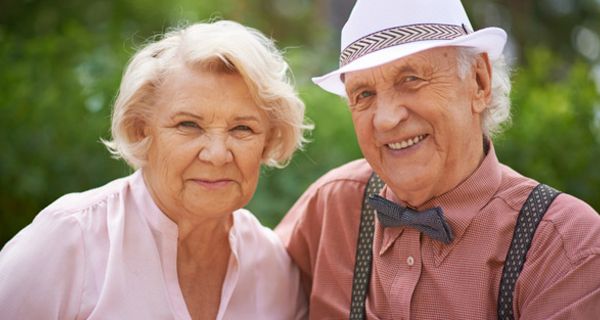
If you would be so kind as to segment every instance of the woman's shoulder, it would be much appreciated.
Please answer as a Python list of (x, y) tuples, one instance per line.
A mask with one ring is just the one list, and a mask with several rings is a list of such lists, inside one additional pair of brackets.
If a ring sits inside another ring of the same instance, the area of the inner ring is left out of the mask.
[[(102, 270), (108, 250), (109, 240), (108, 233), (109, 225), (108, 212), (118, 211), (118, 206), (123, 204), (132, 183), (129, 177), (114, 180), (101, 187), (82, 192), (68, 194), (61, 197), (40, 212), (33, 221), (10, 240), (0, 252), (0, 293), (0, 302), (8, 297), (15, 303), (0, 303), (0, 311), (9, 315), (21, 315), (7, 318), (75, 318), (80, 311), (83, 288), (94, 290), (94, 281), (101, 278), (95, 271)], [(28, 305), (36, 305), (35, 309), (22, 309)], [(52, 316), (61, 312), (62, 316)], [(3, 279), (2, 274), (10, 276)], [(52, 290), (52, 297), (47, 296)]]
[[(236, 261), (238, 275), (235, 289), (230, 304), (231, 308), (243, 313), (260, 315), (260, 319), (298, 319), (306, 317), (306, 299), (300, 284), (300, 276), (298, 268), (294, 265), (284, 248), (280, 240), (272, 230), (262, 225), (252, 213), (245, 209), (241, 209), (234, 212), (234, 225), (230, 234), (230, 239), (233, 255)], [(252, 300), (248, 300), (248, 296), (252, 296)]]
[(230, 233), (230, 244), (233, 251), (237, 254), (239, 259), (252, 263), (261, 263), (267, 261), (269, 264), (275, 262), (286, 266), (290, 261), (281, 241), (274, 231), (263, 225), (251, 212), (246, 209), (239, 209), (234, 212), (234, 224)]
[(48, 215), (56, 216), (59, 215), (67, 216), (92, 209), (106, 204), (107, 202), (116, 197), (126, 189), (135, 175), (140, 174), (136, 172), (132, 175), (110, 181), (104, 185), (99, 187), (80, 192), (75, 192), (63, 195), (56, 200), (41, 211), (36, 218)]
[[(0, 274), (11, 275), (7, 277), (0, 276), (0, 300), (5, 300), (0, 305), (0, 311), (9, 318), (55, 318), (74, 317), (78, 314), (88, 266), (87, 237), (89, 229), (86, 224), (93, 216), (96, 221), (102, 221), (100, 215), (86, 214), (95, 203), (100, 203), (97, 196), (108, 194), (106, 186), (89, 191), (65, 195), (41, 211), (32, 222), (7, 242), (0, 252)], [(36, 308), (25, 308), (34, 304)], [(52, 296), (47, 295), (51, 290)]]
[(261, 245), (274, 246), (278, 247), (280, 244), (280, 240), (271, 229), (262, 224), (253, 213), (246, 209), (239, 209), (234, 212), (234, 223), (232, 229), (231, 236), (237, 237), (244, 242), (254, 245)]
[(32, 248), (36, 246), (58, 251), (69, 251), (75, 248), (82, 251), (83, 238), (101, 231), (102, 225), (106, 224), (106, 214), (111, 205), (110, 201), (119, 201), (119, 195), (127, 187), (129, 177), (114, 180), (100, 187), (81, 192), (67, 194), (60, 197), (37, 214), (31, 223), (14, 236), (5, 246), (5, 248), (27, 246)]
[(32, 249), (36, 248), (44, 250), (72, 252), (74, 250), (82, 250), (82, 240), (88, 227), (93, 228), (94, 222), (106, 220), (105, 215), (99, 214), (106, 211), (107, 203), (111, 198), (115, 198), (127, 183), (129, 177), (114, 180), (100, 187), (82, 192), (66, 194), (60, 197), (37, 214), (33, 221), (6, 244), (5, 249), (24, 246)]

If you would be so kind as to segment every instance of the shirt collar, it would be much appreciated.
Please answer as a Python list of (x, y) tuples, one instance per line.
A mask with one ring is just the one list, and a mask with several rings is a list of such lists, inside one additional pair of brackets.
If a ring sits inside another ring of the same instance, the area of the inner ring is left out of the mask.
[(164, 214), (156, 204), (149, 191), (143, 178), (142, 169), (138, 169), (135, 173), (131, 175), (131, 191), (134, 197), (136, 208), (140, 213), (141, 215), (145, 216), (152, 229), (156, 230), (172, 238), (177, 239), (178, 233), (178, 229), (177, 224)]
[[(156, 204), (149, 191), (142, 174), (142, 169), (139, 169), (131, 175), (131, 190), (135, 203), (136, 209), (140, 211), (147, 219), (152, 229), (156, 230), (172, 238), (177, 239), (178, 235), (178, 225), (162, 212), (162, 211)], [(244, 221), (250, 213), (245, 212), (245, 210), (237, 210), (232, 213), (233, 217), (233, 222), (229, 232), (229, 238), (231, 250), (236, 260), (238, 259), (238, 252), (243, 244), (239, 242), (243, 237), (243, 233), (247, 231), (250, 227), (246, 225), (247, 221)]]
[[(417, 209), (422, 210), (438, 206), (443, 209), (444, 215), (454, 234), (454, 239), (449, 245), (423, 237), (423, 241), (431, 243), (436, 265), (440, 264), (445, 257), (460, 240), (473, 219), (491, 199), (499, 188), (501, 181), (501, 167), (496, 156), (494, 148), (490, 141), (488, 153), (477, 169), (464, 181), (451, 190), (426, 202)], [(404, 227), (390, 228), (384, 228), (377, 222), (377, 230), (383, 231), (382, 244), (379, 254), (384, 254), (402, 233)], [(397, 197), (386, 185), (381, 193), (386, 199), (399, 203)]]

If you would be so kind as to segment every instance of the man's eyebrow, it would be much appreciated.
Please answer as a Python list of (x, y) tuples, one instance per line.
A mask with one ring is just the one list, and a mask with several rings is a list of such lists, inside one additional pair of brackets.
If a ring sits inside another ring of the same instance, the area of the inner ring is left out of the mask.
[(349, 82), (351, 83), (346, 83), (346, 80), (345, 73), (342, 73), (340, 76), (341, 81), (345, 84), (346, 90), (347, 93), (351, 93), (361, 88), (366, 87), (369, 85), (367, 80), (363, 80), (363, 78), (357, 78), (355, 77), (354, 81)]
[(409, 64), (401, 64), (403, 65), (393, 66), (393, 72), (394, 76), (396, 76), (407, 73), (414, 73), (418, 70), (411, 65)]
[[(393, 77), (397, 77), (400, 75), (407, 73), (414, 73), (418, 70), (410, 64), (403, 64), (399, 65), (390, 66), (392, 69), (392, 73)], [(356, 80), (349, 84), (345, 82), (345, 74), (341, 74), (340, 77), (342, 81), (346, 84), (347, 90), (349, 92), (353, 92), (360, 88), (369, 86), (368, 82), (360, 80), (361, 79)]]
[(369, 85), (367, 81), (356, 80), (348, 86), (347, 87), (347, 93), (352, 93), (357, 91), (361, 89), (369, 87)]

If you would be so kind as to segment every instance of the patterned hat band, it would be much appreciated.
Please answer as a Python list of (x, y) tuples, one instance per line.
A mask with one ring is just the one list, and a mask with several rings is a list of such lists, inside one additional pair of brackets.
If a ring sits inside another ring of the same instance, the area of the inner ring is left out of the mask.
[(461, 36), (467, 35), (469, 32), (465, 25), (439, 24), (416, 24), (396, 27), (383, 30), (370, 34), (355, 41), (346, 47), (340, 54), (340, 68), (359, 58), (367, 54), (390, 47), (413, 42), (431, 40), (452, 40)]

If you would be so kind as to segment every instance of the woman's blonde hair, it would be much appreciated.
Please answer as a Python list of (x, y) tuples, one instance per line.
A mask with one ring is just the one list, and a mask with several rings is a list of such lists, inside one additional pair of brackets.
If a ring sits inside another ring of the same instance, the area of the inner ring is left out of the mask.
[(151, 137), (144, 137), (143, 130), (145, 123), (152, 115), (159, 88), (169, 71), (177, 65), (193, 66), (208, 66), (210, 70), (217, 72), (224, 69), (238, 73), (243, 78), (258, 106), (265, 110), (269, 116), (273, 129), (264, 154), (263, 163), (268, 166), (282, 167), (289, 162), (294, 151), (302, 147), (306, 140), (303, 133), (312, 129), (312, 125), (306, 123), (304, 115), (305, 107), (293, 87), (289, 68), (279, 51), (271, 40), (258, 31), (235, 22), (222, 20), (214, 22), (194, 24), (184, 28), (166, 33), (160, 40), (146, 45), (133, 56), (125, 70), (113, 109), (111, 130), (112, 141), (103, 141), (114, 157), (123, 159), (134, 168), (139, 168), (144, 166), (151, 141)]

